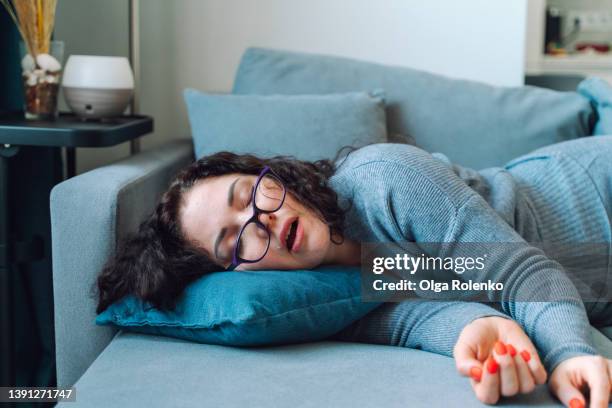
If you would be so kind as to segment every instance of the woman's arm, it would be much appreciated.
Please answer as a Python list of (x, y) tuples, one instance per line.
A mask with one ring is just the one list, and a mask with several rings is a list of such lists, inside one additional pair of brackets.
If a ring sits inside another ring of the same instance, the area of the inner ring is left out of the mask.
[(452, 302), (417, 300), (411, 300), (397, 303), (385, 303), (333, 336), (336, 339), (341, 340), (390, 345), (418, 349), (451, 357), (453, 356), (453, 349), (461, 332), (465, 326), (477, 319), (490, 316), (509, 318), (508, 316), (484, 304), (476, 302)]
[(500, 301), (502, 309), (520, 323), (541, 352), (544, 363), (550, 372), (561, 362), (571, 357), (598, 354), (592, 343), (588, 318), (582, 301), (573, 283), (566, 275), (561, 265), (550, 259), (539, 249), (528, 244), (498, 216), (492, 208), (478, 195), (474, 195), (459, 208), (449, 231), (447, 242), (452, 243), (443, 249), (449, 252), (449, 256), (462, 256), (464, 249), (460, 243), (465, 242), (502, 243), (498, 245), (486, 245), (488, 254), (486, 273), (466, 272), (462, 278), (480, 281), (492, 280), (505, 283), (502, 293), (489, 293), (490, 298)]
[[(473, 302), (451, 302), (416, 300), (397, 303), (386, 303), (338, 333), (332, 337), (337, 340), (352, 341), (408, 347), (454, 357), (457, 370), (463, 375), (470, 378), (471, 385), (478, 399), (485, 403), (492, 404), (497, 402), (501, 396), (512, 396), (518, 393), (529, 393), (534, 389), (536, 384), (543, 384), (546, 379), (546, 373), (541, 363), (534, 346), (518, 324), (502, 313), (484, 304)], [(529, 361), (525, 361), (525, 355), (529, 356)]]
[(435, 243), (427, 246), (427, 255), (439, 257), (474, 256), (474, 245), (466, 246), (461, 243), (483, 243), (483, 252), (488, 252), (484, 270), (466, 271), (461, 278), (479, 282), (491, 281), (504, 283), (503, 292), (492, 291), (485, 293), (490, 300), (499, 302), (503, 311), (517, 321), (537, 345), (547, 369), (552, 370), (561, 362), (573, 356), (597, 354), (591, 342), (587, 316), (578, 292), (559, 264), (546, 256), (541, 250), (526, 243), (475, 191), (471, 189), (446, 166), (423, 151), (413, 148), (394, 145), (380, 145), (363, 149), (356, 154), (334, 181), (342, 197), (350, 198), (352, 206), (348, 214), (349, 235), (362, 241)]

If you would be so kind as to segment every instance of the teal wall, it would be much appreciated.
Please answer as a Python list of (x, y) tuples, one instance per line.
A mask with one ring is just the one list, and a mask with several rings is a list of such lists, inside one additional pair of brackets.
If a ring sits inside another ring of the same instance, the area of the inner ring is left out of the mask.
[(11, 111), (20, 111), (23, 107), (23, 95), (20, 77), (19, 38), (19, 33), (10, 17), (4, 8), (0, 5), (0, 112)]

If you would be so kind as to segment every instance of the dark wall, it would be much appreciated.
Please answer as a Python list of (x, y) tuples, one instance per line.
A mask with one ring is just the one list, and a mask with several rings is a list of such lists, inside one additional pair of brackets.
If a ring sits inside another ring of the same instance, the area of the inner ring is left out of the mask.
[[(13, 264), (11, 269), (13, 302), (10, 312), (13, 318), (13, 359), (15, 363), (13, 378), (15, 386), (55, 386), (56, 382), (53, 323), (53, 311), (51, 261), (51, 241), (49, 207), (49, 194), (52, 187), (62, 180), (62, 169), (61, 152), (59, 148), (20, 146), (18, 154), (8, 159), (8, 178), (9, 240), (13, 242), (29, 242), (42, 239), (44, 256), (36, 261)], [(4, 7), (0, 5), (0, 113), (23, 111), (23, 105), (19, 45), (20, 39), (19, 33)], [(38, 408), (51, 407), (51, 403), (18, 404), (24, 408), (34, 407)]]
[(23, 102), (20, 79), (19, 48), (19, 33), (10, 17), (4, 8), (0, 5), (0, 112), (7, 111), (17, 111), (22, 110)]

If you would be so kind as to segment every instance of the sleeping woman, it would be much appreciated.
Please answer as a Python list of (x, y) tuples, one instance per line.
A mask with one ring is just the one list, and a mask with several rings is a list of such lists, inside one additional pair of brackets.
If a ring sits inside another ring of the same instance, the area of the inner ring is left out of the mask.
[[(612, 361), (599, 355), (592, 342), (590, 325), (612, 325), (612, 306), (608, 292), (591, 288), (578, 288), (568, 275), (562, 259), (556, 259), (532, 243), (604, 243), (608, 286), (612, 284), (610, 269), (612, 242), (612, 137), (589, 137), (545, 147), (497, 168), (476, 171), (452, 164), (444, 155), (431, 154), (410, 145), (380, 144), (367, 146), (334, 163), (330, 161), (305, 162), (285, 157), (264, 159), (224, 152), (201, 158), (180, 172), (164, 194), (155, 211), (107, 264), (98, 279), (98, 313), (129, 293), (164, 309), (172, 308), (186, 286), (204, 274), (220, 270), (310, 269), (324, 264), (359, 265), (361, 243), (422, 243), (428, 256), (445, 258), (465, 255), (461, 243), (505, 243), (489, 254), (484, 271), (463, 273), (463, 278), (479, 282), (504, 282), (502, 293), (487, 293), (488, 302), (418, 300), (386, 303), (335, 335), (336, 339), (387, 344), (420, 349), (454, 357), (458, 371), (469, 378), (477, 398), (486, 403), (496, 403), (500, 397), (527, 393), (544, 382), (566, 407), (585, 407), (588, 394), (591, 407), (608, 407), (612, 380)], [(583, 257), (585, 271), (589, 261)]]

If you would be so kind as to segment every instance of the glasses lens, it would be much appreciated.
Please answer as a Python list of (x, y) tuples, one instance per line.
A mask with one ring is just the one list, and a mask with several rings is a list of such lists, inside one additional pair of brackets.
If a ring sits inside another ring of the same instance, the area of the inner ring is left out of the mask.
[(269, 245), (270, 236), (266, 230), (254, 223), (249, 223), (244, 229), (240, 237), (238, 244), (238, 256), (243, 259), (249, 261), (256, 261), (260, 259), (265, 255)]
[(284, 194), (285, 194), (284, 187), (281, 181), (276, 177), (270, 174), (266, 174), (260, 181), (255, 196), (255, 204), (260, 210), (267, 211), (276, 211), (282, 206)]

